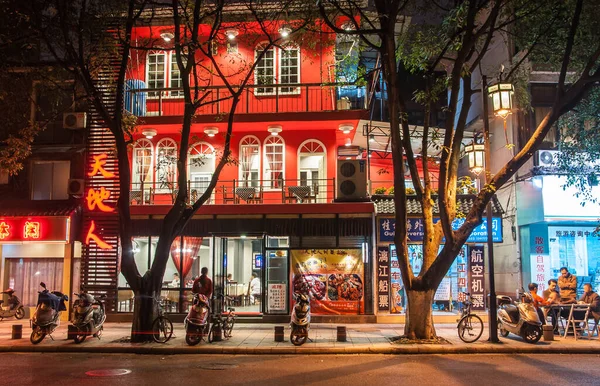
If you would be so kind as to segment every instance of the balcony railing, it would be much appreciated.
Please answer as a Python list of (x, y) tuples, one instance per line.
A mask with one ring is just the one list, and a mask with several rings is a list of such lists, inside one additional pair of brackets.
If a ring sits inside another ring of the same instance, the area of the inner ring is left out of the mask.
[[(246, 114), (253, 113), (279, 113), (332, 111), (366, 109), (366, 94), (365, 87), (342, 83), (333, 84), (281, 84), (269, 86), (248, 85), (240, 96), (240, 100), (236, 109), (236, 113)], [(183, 88), (132, 88), (128, 86), (125, 93), (125, 109), (138, 117), (164, 116), (182, 116), (184, 111)], [(199, 115), (228, 114), (232, 105), (232, 97), (230, 92), (225, 86), (209, 86), (201, 89), (199, 94), (209, 93), (195, 114)]]
[[(287, 180), (235, 180), (219, 181), (210, 198), (205, 204), (281, 204), (324, 203), (331, 202), (335, 197), (335, 179), (301, 180), (285, 179)], [(130, 205), (172, 205), (177, 197), (178, 191), (171, 182), (159, 182), (148, 181), (132, 184), (130, 195)], [(209, 182), (188, 181), (187, 201), (190, 205), (197, 201), (206, 190)]]

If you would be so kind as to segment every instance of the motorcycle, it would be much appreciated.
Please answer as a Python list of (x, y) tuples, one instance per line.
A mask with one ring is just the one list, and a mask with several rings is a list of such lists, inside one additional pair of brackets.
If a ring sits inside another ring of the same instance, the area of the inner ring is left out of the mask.
[(102, 301), (107, 295), (102, 295), (99, 301), (90, 294), (83, 292), (75, 295), (79, 298), (74, 302), (73, 309), (72, 325), (78, 329), (73, 338), (75, 343), (82, 343), (89, 335), (100, 339), (103, 329), (103, 325), (106, 319), (106, 314), (104, 305)]
[(503, 295), (498, 297), (498, 328), (500, 333), (503, 337), (507, 337), (511, 333), (521, 336), (525, 342), (534, 344), (538, 342), (542, 335), (542, 323), (538, 314), (533, 304), (533, 300), (530, 294), (525, 293), (521, 295), (521, 302), (515, 302), (508, 296)]
[(309, 297), (305, 294), (295, 294), (295, 304), (292, 312), (290, 324), (291, 328), (290, 339), (291, 343), (296, 346), (300, 346), (306, 342), (308, 338), (308, 333), (310, 326), (310, 302)]
[(14, 294), (14, 290), (10, 288), (0, 293), (7, 294), (9, 298), (8, 302), (8, 306), (6, 309), (3, 305), (3, 300), (0, 300), (0, 322), (5, 318), (9, 318), (14, 316), (17, 319), (22, 319), (25, 315), (25, 311), (23, 306), (19, 298)]
[(184, 325), (186, 333), (186, 343), (191, 346), (196, 345), (201, 341), (204, 335), (208, 333), (208, 326), (209, 328), (208, 319), (210, 312), (209, 300), (204, 294), (194, 294), (192, 305), (184, 321)]
[(38, 291), (38, 300), (37, 305), (31, 320), (30, 320), (32, 331), (30, 338), (31, 344), (39, 344), (48, 334), (53, 339), (51, 335), (60, 324), (60, 315), (62, 311), (66, 311), (65, 301), (69, 300), (67, 296), (58, 291), (49, 291), (43, 282), (39, 284), (43, 289), (43, 291)]

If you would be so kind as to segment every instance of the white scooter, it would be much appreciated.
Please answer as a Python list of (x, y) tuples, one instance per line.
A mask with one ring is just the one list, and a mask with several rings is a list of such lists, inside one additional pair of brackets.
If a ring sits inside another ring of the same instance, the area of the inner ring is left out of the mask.
[(102, 295), (99, 300), (90, 294), (83, 292), (75, 295), (79, 298), (74, 302), (73, 309), (72, 325), (77, 328), (77, 332), (75, 333), (73, 338), (75, 343), (82, 343), (89, 335), (100, 339), (103, 329), (103, 325), (106, 319), (105, 307), (102, 301), (107, 295)]
[(498, 328), (500, 333), (503, 337), (507, 337), (511, 333), (521, 336), (525, 342), (534, 344), (538, 342), (542, 335), (542, 323), (536, 310), (533, 304), (533, 299), (529, 293), (522, 293), (520, 302), (515, 303), (509, 296), (502, 295), (497, 297), (498, 305)]
[(290, 339), (291, 343), (297, 346), (304, 344), (308, 339), (308, 333), (310, 326), (310, 301), (308, 296), (304, 294), (295, 294), (295, 304), (292, 312), (290, 324), (291, 328)]

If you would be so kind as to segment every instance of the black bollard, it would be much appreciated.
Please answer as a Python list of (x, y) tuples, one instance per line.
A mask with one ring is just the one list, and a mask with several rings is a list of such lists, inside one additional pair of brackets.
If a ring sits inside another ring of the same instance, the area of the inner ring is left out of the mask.
[(346, 331), (346, 327), (344, 326), (337, 326), (337, 341), (340, 342), (346, 342), (347, 340)]
[(11, 339), (21, 339), (22, 337), (22, 327), (24, 327), (20, 324), (16, 325), (12, 325), (12, 330)]
[(283, 342), (284, 340), (284, 327), (282, 326), (275, 326), (274, 329), (274, 338), (275, 342)]

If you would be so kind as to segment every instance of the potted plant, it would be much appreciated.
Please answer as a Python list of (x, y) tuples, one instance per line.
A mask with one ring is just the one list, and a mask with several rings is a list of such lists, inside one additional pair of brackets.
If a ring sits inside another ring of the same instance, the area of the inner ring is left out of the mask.
[(394, 195), (394, 186), (391, 186), (391, 187), (387, 189), (387, 194), (390, 195)]
[(379, 187), (375, 189), (374, 193), (378, 195), (385, 195), (387, 190), (385, 187)]

